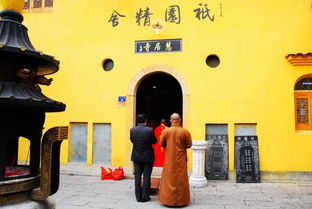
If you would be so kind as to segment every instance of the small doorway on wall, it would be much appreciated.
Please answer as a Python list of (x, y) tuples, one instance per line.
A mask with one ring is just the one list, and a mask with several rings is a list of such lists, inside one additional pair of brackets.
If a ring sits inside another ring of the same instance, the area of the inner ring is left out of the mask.
[(79, 163), (86, 163), (87, 159), (87, 133), (88, 127), (87, 123), (71, 123), (70, 126), (70, 162)]
[(93, 163), (95, 163), (107, 165), (111, 165), (111, 124), (105, 123), (107, 124), (101, 123), (96, 123), (94, 124), (93, 125), (93, 136), (94, 142), (93, 147), (94, 145), (93, 154)]
[[(183, 118), (183, 102), (182, 91), (181, 87), (179, 83), (174, 77), (169, 74), (165, 73), (154, 73), (147, 76), (142, 80), (138, 86), (136, 96), (136, 113), (146, 113), (149, 119), (148, 126), (155, 128), (160, 125), (161, 118), (166, 120), (166, 125), (170, 127), (170, 117), (172, 113), (176, 112), (180, 114), (181, 118)], [(156, 155), (155, 166), (162, 167), (163, 165), (163, 157), (158, 155), (162, 154), (156, 150), (159, 149), (154, 147)]]

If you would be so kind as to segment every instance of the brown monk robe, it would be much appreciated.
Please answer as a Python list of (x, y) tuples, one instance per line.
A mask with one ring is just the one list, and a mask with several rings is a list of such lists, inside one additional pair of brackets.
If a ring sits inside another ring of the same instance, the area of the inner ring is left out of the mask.
[(190, 196), (189, 183), (187, 169), (187, 154), (186, 149), (192, 147), (192, 141), (190, 133), (185, 129), (180, 126), (181, 119), (178, 113), (173, 113), (170, 120), (172, 126), (164, 130), (160, 138), (160, 142), (161, 146), (165, 148), (165, 160), (161, 178), (160, 189), (159, 197), (158, 198), (160, 202), (168, 206), (183, 206), (187, 205), (190, 201)]

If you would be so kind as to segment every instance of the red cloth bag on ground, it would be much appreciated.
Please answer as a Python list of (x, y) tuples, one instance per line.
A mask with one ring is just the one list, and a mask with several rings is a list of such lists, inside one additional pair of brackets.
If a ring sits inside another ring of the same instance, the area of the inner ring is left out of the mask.
[(113, 173), (113, 180), (119, 180), (123, 178), (124, 176), (124, 169), (122, 167), (118, 167), (120, 168), (115, 169)]
[(108, 180), (113, 179), (112, 170), (111, 168), (106, 169), (103, 167), (101, 167), (101, 179), (104, 180)]

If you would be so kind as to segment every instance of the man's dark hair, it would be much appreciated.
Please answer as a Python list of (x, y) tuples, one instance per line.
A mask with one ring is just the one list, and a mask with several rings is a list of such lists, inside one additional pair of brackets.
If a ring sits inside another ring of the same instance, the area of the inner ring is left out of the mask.
[(140, 113), (139, 115), (138, 113), (136, 120), (137, 118), (137, 122), (138, 124), (147, 122), (147, 118), (146, 114), (142, 113)]

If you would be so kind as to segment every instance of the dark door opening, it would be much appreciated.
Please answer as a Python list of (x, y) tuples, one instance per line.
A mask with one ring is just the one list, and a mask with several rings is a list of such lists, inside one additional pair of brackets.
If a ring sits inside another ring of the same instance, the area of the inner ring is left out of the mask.
[(162, 118), (166, 119), (168, 127), (169, 125), (170, 127), (169, 120), (172, 113), (176, 112), (180, 114), (181, 118), (183, 118), (182, 105), (182, 90), (180, 85), (178, 81), (172, 76), (168, 74), (162, 73), (156, 73), (158, 74), (153, 74), (145, 78), (139, 85), (137, 90), (136, 101), (136, 113), (147, 113), (149, 120), (149, 126), (155, 128), (159, 123)]

